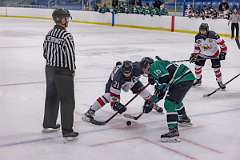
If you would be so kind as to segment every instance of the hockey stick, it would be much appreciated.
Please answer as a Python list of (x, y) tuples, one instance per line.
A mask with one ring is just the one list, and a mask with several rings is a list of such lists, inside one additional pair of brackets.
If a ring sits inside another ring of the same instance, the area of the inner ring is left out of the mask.
[[(191, 60), (187, 59), (182, 60), (170, 61), (172, 63), (185, 62), (189, 62)], [(160, 60), (162, 59), (158, 56), (156, 56), (154, 57), (158, 60)]]
[[(106, 124), (118, 114), (118, 112), (115, 113), (110, 117), (106, 120), (104, 121), (99, 121), (92, 119), (91, 122), (92, 123), (96, 125), (105, 125)], [(150, 84), (149, 83), (146, 85), (136, 94), (124, 105), (125, 107), (133, 101), (143, 90), (147, 88)]]
[(188, 59), (184, 59), (186, 60), (181, 60), (171, 61), (172, 63), (185, 62), (189, 62), (191, 60)]
[[(204, 94), (203, 97), (208, 97), (215, 93), (221, 89), (221, 87), (218, 87), (218, 88), (211, 92), (207, 94)], [(235, 79), (239, 76), (240, 76), (240, 74), (238, 74), (225, 83), (223, 84), (226, 85)]]
[(240, 43), (238, 38), (235, 39), (238, 49), (240, 49)]
[(144, 113), (145, 112), (141, 112), (139, 115), (135, 116), (128, 114), (126, 114), (122, 115), (126, 118), (133, 119), (134, 120), (138, 120)]

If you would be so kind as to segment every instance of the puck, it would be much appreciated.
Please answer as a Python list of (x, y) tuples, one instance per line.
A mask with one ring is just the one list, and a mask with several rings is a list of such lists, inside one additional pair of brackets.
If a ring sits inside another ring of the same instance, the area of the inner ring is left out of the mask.
[(131, 126), (131, 121), (127, 121), (126, 124), (127, 126)]

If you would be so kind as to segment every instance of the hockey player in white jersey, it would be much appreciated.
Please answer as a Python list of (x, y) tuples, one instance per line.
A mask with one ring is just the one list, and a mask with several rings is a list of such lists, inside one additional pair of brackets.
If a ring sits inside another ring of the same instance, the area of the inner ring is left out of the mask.
[(215, 77), (216, 75), (216, 80), (218, 84), (221, 89), (225, 89), (226, 87), (224, 83), (223, 85), (222, 78), (222, 74), (220, 69), (221, 67), (221, 60), (225, 60), (225, 58), (227, 51), (227, 46), (225, 45), (225, 41), (216, 33), (214, 31), (210, 31), (207, 23), (202, 23), (199, 28), (199, 32), (195, 37), (195, 44), (193, 53), (191, 54), (190, 61), (195, 63), (195, 73), (196, 79), (193, 84), (193, 86), (200, 86), (202, 81), (202, 68), (205, 64), (206, 60), (209, 59), (211, 60), (212, 68), (214, 69)]
[[(126, 111), (126, 107), (120, 102), (120, 96), (121, 90), (127, 92), (130, 90), (135, 94), (139, 92), (144, 86), (143, 85), (139, 79), (141, 75), (144, 75), (145, 71), (145, 67), (152, 63), (152, 59), (148, 57), (144, 57), (140, 62), (136, 62), (132, 63), (131, 61), (124, 61), (123, 64), (119, 63), (117, 63), (110, 75), (108, 82), (106, 83), (105, 90), (105, 94), (97, 98), (97, 100), (91, 105), (89, 109), (84, 115), (82, 119), (85, 121), (93, 123), (92, 122), (94, 119), (95, 112), (102, 108), (105, 104), (110, 103), (111, 106), (114, 111), (116, 111), (121, 114), (122, 113)], [(151, 101), (152, 96), (148, 90), (144, 89), (139, 95), (146, 101)], [(163, 112), (163, 109), (155, 104), (154, 105), (154, 109), (159, 112)]]

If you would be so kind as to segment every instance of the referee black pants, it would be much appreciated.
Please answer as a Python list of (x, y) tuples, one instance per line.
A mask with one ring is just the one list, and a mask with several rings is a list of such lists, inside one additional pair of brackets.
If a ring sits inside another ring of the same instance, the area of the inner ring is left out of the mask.
[(43, 124), (44, 129), (45, 128), (52, 127), (56, 125), (57, 118), (58, 116), (59, 107), (60, 105), (61, 121), (63, 135), (65, 133), (71, 132), (73, 131), (74, 111), (75, 107), (74, 90), (74, 73), (68, 70), (64, 69), (58, 69), (60, 68), (46, 66), (45, 70), (46, 76), (46, 91), (45, 108)]
[(231, 26), (231, 34), (232, 32), (231, 38), (234, 38), (234, 31), (236, 28), (236, 38), (239, 38), (239, 24), (237, 23), (232, 23)]

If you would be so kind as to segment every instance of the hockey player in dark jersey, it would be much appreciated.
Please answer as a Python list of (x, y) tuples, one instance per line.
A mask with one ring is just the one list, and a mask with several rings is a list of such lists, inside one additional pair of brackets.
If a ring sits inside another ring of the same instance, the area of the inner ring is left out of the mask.
[[(159, 59), (155, 61), (148, 67), (149, 71), (148, 78), (149, 83), (153, 85), (155, 84), (155, 91), (151, 102), (159, 101), (164, 98), (166, 91), (167, 93), (165, 98), (164, 107), (167, 112), (167, 121), (169, 132), (165, 134), (161, 135), (162, 142), (178, 142), (179, 140), (178, 138), (179, 134), (178, 129), (178, 125), (187, 126), (191, 126), (191, 119), (187, 116), (183, 102), (182, 102), (186, 94), (192, 86), (193, 82), (195, 79), (194, 75), (188, 67), (182, 64), (178, 65), (165, 60)], [(148, 105), (144, 105), (144, 113), (149, 113), (153, 107), (152, 103)]]
[[(120, 102), (120, 96), (121, 90), (128, 92), (130, 89), (133, 93), (137, 93), (144, 87), (140, 80), (139, 81), (140, 76), (145, 74), (145, 66), (148, 66), (148, 64), (153, 62), (149, 62), (150, 58), (146, 57), (144, 57), (140, 62), (136, 62), (132, 63), (131, 61), (124, 61), (123, 64), (122, 64), (118, 62), (111, 73), (108, 82), (106, 83), (105, 90), (105, 94), (97, 98), (97, 100), (91, 105), (89, 110), (85, 113), (82, 119), (85, 121), (90, 122), (94, 119), (95, 112), (102, 108), (105, 104), (110, 103), (112, 109), (120, 113), (120, 114), (126, 111), (126, 107), (121, 103)], [(147, 89), (144, 89), (139, 95), (146, 101), (151, 100), (152, 95), (150, 93)], [(163, 112), (163, 109), (155, 104), (154, 102), (154, 109), (159, 112)]]
[(225, 60), (225, 58), (227, 51), (227, 46), (225, 45), (225, 41), (217, 34), (213, 31), (210, 31), (207, 23), (202, 23), (199, 28), (199, 32), (195, 37), (195, 44), (193, 53), (191, 54), (190, 61), (195, 63), (195, 72), (196, 80), (195, 80), (193, 85), (196, 86), (200, 86), (202, 81), (202, 67), (204, 66), (207, 59), (210, 59), (212, 64), (212, 68), (214, 69), (216, 80), (218, 84), (221, 89), (225, 89), (226, 87), (224, 83), (223, 85), (222, 78), (222, 74), (220, 69), (221, 67), (221, 60)]

